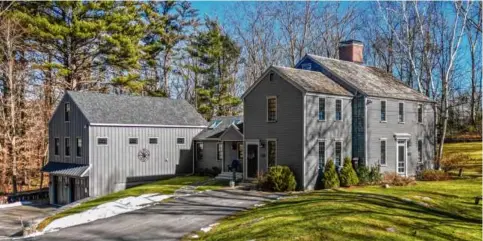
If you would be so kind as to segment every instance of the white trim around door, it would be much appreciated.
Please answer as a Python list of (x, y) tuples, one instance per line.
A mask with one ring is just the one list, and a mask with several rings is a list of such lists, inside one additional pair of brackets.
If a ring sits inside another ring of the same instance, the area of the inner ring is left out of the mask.
[[(407, 163), (407, 144), (408, 140), (406, 139), (396, 139), (396, 172), (398, 175), (402, 175), (407, 176), (407, 168), (408, 170)], [(404, 168), (404, 169), (401, 173), (400, 169), (399, 171), (400, 167), (399, 163), (400, 165), (399, 151), (400, 147), (403, 147), (404, 149), (404, 153), (403, 157), (404, 161), (402, 168)]]

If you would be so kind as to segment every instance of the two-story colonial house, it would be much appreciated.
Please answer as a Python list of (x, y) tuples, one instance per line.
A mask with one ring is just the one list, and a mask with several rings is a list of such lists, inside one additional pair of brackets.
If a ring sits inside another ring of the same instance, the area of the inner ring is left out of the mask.
[(435, 103), (419, 92), (407, 86), (389, 73), (377, 68), (363, 65), (363, 46), (361, 42), (352, 40), (340, 43), (338, 60), (314, 55), (307, 55), (293, 68), (271, 66), (243, 95), (244, 105), (245, 158), (244, 165), (248, 169), (244, 174), (246, 178), (255, 177), (257, 173), (266, 171), (269, 166), (277, 164), (290, 166), (295, 173), (300, 189), (312, 189), (316, 187), (325, 163), (329, 159), (333, 159), (337, 166), (341, 166), (345, 157), (358, 158), (368, 166), (380, 165), (382, 172), (393, 172), (407, 176), (415, 175), (418, 165), (425, 165), (430, 167), (435, 153)]

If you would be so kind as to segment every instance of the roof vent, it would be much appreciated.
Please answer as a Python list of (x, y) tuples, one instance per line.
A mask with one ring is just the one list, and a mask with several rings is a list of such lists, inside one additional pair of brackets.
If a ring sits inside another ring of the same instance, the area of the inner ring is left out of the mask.
[(358, 63), (363, 63), (363, 44), (361, 41), (355, 40), (346, 40), (348, 41), (344, 41), (340, 42), (339, 47), (339, 59), (341, 60), (353, 62)]

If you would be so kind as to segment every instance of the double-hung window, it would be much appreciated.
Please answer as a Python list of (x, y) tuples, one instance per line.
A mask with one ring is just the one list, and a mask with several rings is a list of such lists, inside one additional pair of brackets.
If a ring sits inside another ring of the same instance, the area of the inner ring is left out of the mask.
[(321, 169), (323, 170), (325, 166), (325, 141), (318, 141), (318, 157), (319, 169)]
[(339, 167), (342, 165), (342, 142), (340, 141), (336, 141), (335, 144), (335, 164), (338, 168)]
[(71, 103), (68, 102), (64, 103), (64, 120), (65, 122), (69, 122), (70, 120), (70, 104)]
[(78, 137), (77, 139), (76, 137), (76, 155), (77, 157), (81, 157), (82, 153), (82, 139)]
[(277, 144), (275, 140), (269, 140), (267, 141), (268, 151), (268, 166), (270, 167), (276, 165), (276, 160)]
[(223, 159), (223, 143), (217, 143), (217, 160), (220, 161)]
[(422, 104), (418, 104), (418, 110), (417, 114), (418, 113), (417, 117), (418, 119), (418, 123), (422, 123), (423, 121), (423, 106)]
[(325, 120), (325, 98), (319, 98), (319, 105), (318, 120), (322, 121)]
[(399, 116), (398, 114), (399, 119), (399, 123), (404, 123), (404, 103), (400, 102), (398, 106), (399, 106), (399, 111), (398, 109)]
[(203, 159), (203, 142), (197, 142), (196, 145), (196, 153), (197, 161), (202, 161)]
[(65, 156), (70, 156), (70, 139), (71, 138), (67, 137), (65, 139)]
[(381, 101), (381, 109), (380, 116), (381, 114), (380, 119), (382, 121), (386, 121), (386, 101)]
[(383, 138), (380, 142), (380, 165), (385, 166), (386, 164), (386, 140), (384, 139)]
[(60, 143), (60, 142), (59, 138), (54, 138), (54, 155), (59, 155)]
[(277, 121), (277, 97), (273, 96), (269, 97), (267, 97), (267, 122), (273, 122)]
[(418, 162), (422, 163), (423, 161), (423, 142), (420, 138), (418, 141)]
[(337, 99), (335, 102), (335, 116), (337, 121), (343, 120), (342, 119), (342, 101), (341, 99)]

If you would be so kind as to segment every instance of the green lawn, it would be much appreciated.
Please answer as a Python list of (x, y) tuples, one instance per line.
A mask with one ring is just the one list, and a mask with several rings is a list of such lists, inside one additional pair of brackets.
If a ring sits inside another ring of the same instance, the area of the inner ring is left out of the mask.
[(268, 204), (264, 206), (240, 213), (221, 221), (220, 225), (206, 234), (199, 232), (200, 240), (379, 240), (481, 240), (482, 205), (474, 205), (474, 196), (481, 195), (481, 178), (436, 182), (418, 182), (417, 185), (385, 189), (378, 186), (360, 187), (345, 189), (315, 191)]
[(66, 216), (82, 212), (99, 205), (104, 203), (131, 196), (138, 196), (144, 194), (152, 193), (169, 194), (173, 194), (175, 191), (183, 186), (188, 185), (195, 183), (206, 181), (210, 177), (192, 176), (185, 176), (183, 177), (176, 177), (164, 180), (154, 182), (138, 186), (114, 193), (91, 200), (47, 218), (39, 224), (37, 229), (40, 230), (44, 229), (46, 226), (54, 220)]
[(464, 143), (449, 143), (445, 144), (443, 149), (446, 156), (446, 154), (459, 153), (463, 153), (467, 154), (472, 158), (481, 162), (482, 158), (482, 143), (480, 142), (468, 142)]

